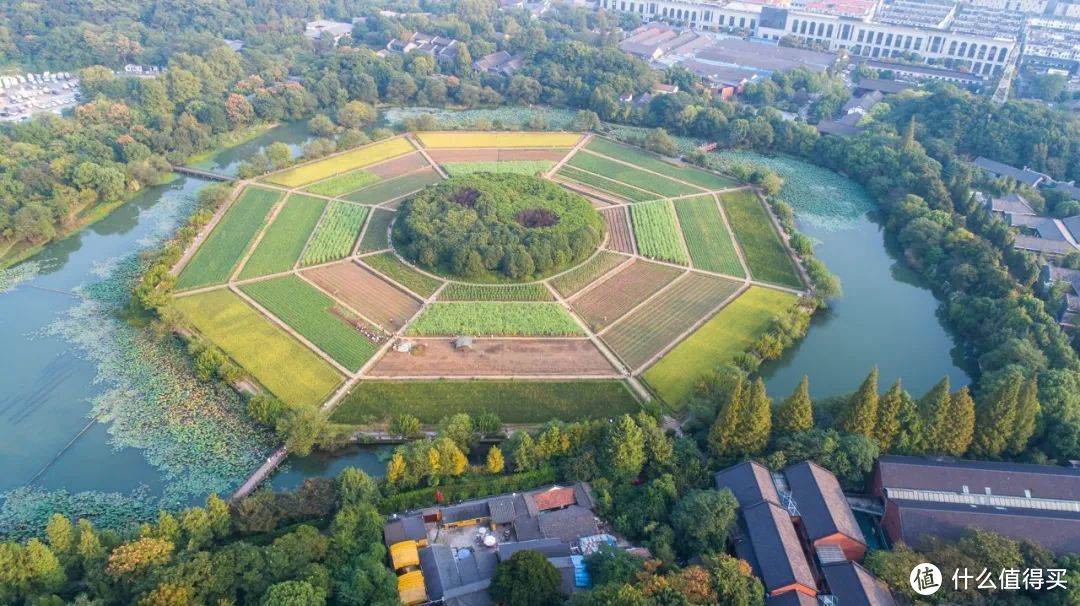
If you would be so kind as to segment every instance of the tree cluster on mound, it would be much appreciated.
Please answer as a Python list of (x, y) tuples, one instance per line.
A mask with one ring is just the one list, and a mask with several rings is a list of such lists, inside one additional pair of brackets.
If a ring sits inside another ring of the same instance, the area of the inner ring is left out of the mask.
[(551, 274), (588, 257), (601, 243), (604, 231), (603, 220), (587, 200), (540, 178), (523, 175), (477, 173), (451, 179), (422, 192), (401, 207), (393, 232), (394, 242), (403, 255), (425, 268), (466, 278), (478, 278), (491, 275), (518, 280)]

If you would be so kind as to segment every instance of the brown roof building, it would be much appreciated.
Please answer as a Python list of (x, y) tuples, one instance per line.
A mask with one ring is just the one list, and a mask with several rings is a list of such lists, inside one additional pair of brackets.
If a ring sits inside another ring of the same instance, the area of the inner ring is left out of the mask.
[(883, 456), (878, 459), (871, 484), (871, 493), (884, 499), (885, 511), (882, 526), (890, 539), (918, 547), (930, 536), (956, 540), (971, 527), (991, 531), (1016, 540), (1030, 539), (1059, 554), (1075, 552), (1080, 544), (1080, 470), (1061, 467), (1012, 463), (957, 460), (946, 458)]
[(808, 538), (816, 550), (829, 545), (839, 548), (847, 560), (860, 560), (866, 552), (866, 541), (834, 474), (811, 462), (804, 462), (787, 467), (784, 472), (799, 518)]

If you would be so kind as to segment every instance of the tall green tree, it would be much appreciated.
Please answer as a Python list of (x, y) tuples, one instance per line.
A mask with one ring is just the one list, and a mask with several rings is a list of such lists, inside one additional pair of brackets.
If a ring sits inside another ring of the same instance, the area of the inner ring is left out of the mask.
[(671, 520), (680, 550), (686, 557), (711, 553), (723, 553), (732, 527), (735, 521), (738, 503), (729, 490), (721, 490), (707, 489), (690, 491), (678, 501), (671, 515)]
[(899, 415), (904, 401), (901, 382), (899, 378), (888, 391), (878, 400), (877, 414), (872, 437), (877, 443), (882, 453), (889, 452), (895, 442), (900, 429)]
[(947, 434), (950, 421), (949, 416), (950, 390), (948, 377), (946, 376), (928, 391), (918, 402), (918, 409), (922, 424), (924, 442), (931, 451), (940, 451), (941, 444)]
[(874, 367), (855, 393), (848, 400), (838, 416), (838, 425), (841, 430), (850, 433), (858, 433), (869, 437), (873, 435), (877, 417), (878, 399), (878, 368)]
[(772, 420), (771, 403), (768, 397), (763, 379), (759, 377), (754, 382), (750, 388), (743, 416), (739, 421), (737, 447), (743, 454), (755, 454), (761, 452), (768, 443), (771, 431)]
[(993, 388), (985, 389), (985, 394), (980, 399), (976, 408), (976, 420), (974, 437), (971, 448), (973, 454), (979, 457), (996, 458), (1002, 454), (1015, 434), (1014, 424), (1016, 417), (1018, 397), (1021, 381), (1006, 378)]
[(949, 420), (946, 431), (942, 434), (940, 448), (947, 454), (955, 456), (963, 455), (968, 449), (972, 441), (975, 423), (975, 405), (968, 388), (965, 386), (950, 396), (948, 416)]
[(624, 415), (608, 428), (604, 444), (604, 453), (610, 476), (619, 481), (628, 481), (634, 478), (640, 473), (645, 461), (645, 443), (643, 431), (630, 415)]
[(1017, 455), (1025, 450), (1036, 429), (1036, 422), (1040, 410), (1037, 381), (1034, 377), (1024, 382), (1023, 386), (1019, 389), (1016, 404), (1016, 412), (1013, 427), (1013, 431), (1006, 446), (1006, 452), (1013, 455)]
[(795, 433), (809, 430), (813, 425), (813, 406), (808, 387), (808, 378), (805, 374), (799, 384), (790, 396), (777, 408), (774, 423), (774, 427), (777, 432), (783, 434)]
[(508, 606), (547, 606), (551, 604), (562, 604), (564, 597), (561, 592), (561, 577), (558, 571), (538, 550), (521, 550), (497, 565), (489, 590), (491, 597), (496, 603)]

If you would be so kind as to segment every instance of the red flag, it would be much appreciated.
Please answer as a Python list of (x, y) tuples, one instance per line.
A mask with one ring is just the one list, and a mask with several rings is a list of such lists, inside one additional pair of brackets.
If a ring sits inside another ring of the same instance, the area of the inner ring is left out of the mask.
[(436, 499), (439, 504), (443, 503), (443, 495), (440, 491), (436, 491)]

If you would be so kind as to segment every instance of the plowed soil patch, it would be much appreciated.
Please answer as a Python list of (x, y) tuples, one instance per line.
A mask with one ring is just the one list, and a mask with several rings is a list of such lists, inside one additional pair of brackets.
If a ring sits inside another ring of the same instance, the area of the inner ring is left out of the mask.
[(585, 339), (475, 339), (471, 350), (455, 351), (451, 339), (419, 339), (412, 342), (418, 346), (412, 352), (404, 353), (391, 349), (368, 370), (370, 376), (397, 377), (519, 376), (555, 376), (559, 375), (612, 376), (618, 374), (591, 342)]
[(369, 270), (351, 261), (344, 261), (337, 264), (315, 268), (302, 272), (305, 277), (329, 294), (372, 321), (377, 323), (390, 333), (399, 328), (420, 309), (421, 304), (409, 295), (393, 286)]

